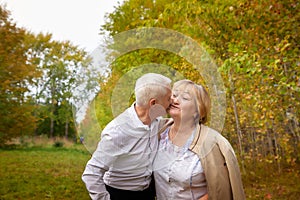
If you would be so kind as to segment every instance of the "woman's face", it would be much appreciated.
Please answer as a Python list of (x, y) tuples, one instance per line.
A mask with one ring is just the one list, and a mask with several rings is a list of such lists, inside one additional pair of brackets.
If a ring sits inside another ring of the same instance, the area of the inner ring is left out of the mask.
[(173, 88), (171, 100), (171, 103), (169, 111), (170, 116), (174, 119), (176, 118), (180, 118), (182, 120), (195, 120), (195, 116), (197, 113), (196, 103), (191, 87), (193, 86), (189, 85), (186, 85), (188, 86), (179, 86), (175, 88)]

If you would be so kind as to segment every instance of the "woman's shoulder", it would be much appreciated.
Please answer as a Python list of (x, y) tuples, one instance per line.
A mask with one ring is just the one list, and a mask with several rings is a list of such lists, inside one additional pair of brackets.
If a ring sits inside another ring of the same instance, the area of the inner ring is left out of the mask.
[(204, 157), (208, 155), (212, 150), (214, 148), (219, 146), (219, 143), (222, 143), (222, 140), (226, 139), (217, 131), (205, 125), (201, 124), (199, 128), (198, 134), (195, 137), (193, 142), (191, 146), (191, 149), (197, 153), (200, 157)]
[(157, 118), (159, 122), (159, 129), (162, 129), (160, 128), (171, 126), (169, 125), (173, 124), (173, 119), (171, 118), (167, 118), (159, 117), (161, 118)]
[(206, 134), (205, 141), (203, 142), (207, 148), (212, 148), (216, 146), (217, 145), (218, 147), (222, 152), (233, 151), (233, 149), (230, 143), (222, 134), (215, 130), (209, 127), (205, 126), (204, 125), (204, 129), (206, 129)]
[(201, 125), (201, 130), (202, 128), (201, 134), (207, 139), (205, 140), (209, 140), (215, 143), (225, 140), (227, 141), (227, 140), (221, 133), (214, 129), (204, 125)]
[(159, 135), (164, 132), (167, 128), (173, 124), (173, 119), (171, 118), (158, 118), (159, 122), (158, 129), (158, 135)]

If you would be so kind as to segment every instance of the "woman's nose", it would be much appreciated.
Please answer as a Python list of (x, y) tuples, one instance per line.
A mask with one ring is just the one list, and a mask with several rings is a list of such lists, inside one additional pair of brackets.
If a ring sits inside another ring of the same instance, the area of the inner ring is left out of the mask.
[(176, 96), (172, 96), (171, 99), (171, 103), (177, 103), (178, 101), (178, 97)]

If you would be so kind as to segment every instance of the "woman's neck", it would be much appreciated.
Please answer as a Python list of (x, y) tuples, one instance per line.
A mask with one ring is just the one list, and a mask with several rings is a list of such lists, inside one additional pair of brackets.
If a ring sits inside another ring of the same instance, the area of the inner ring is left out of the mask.
[(174, 144), (177, 146), (183, 146), (196, 128), (196, 124), (193, 122), (184, 122), (176, 120), (174, 120), (174, 122), (172, 126), (170, 127), (169, 136), (169, 137), (173, 144)]
[(185, 133), (189, 130), (194, 130), (194, 129), (196, 126), (196, 124), (194, 120), (184, 120), (173, 118), (174, 121), (173, 126), (174, 130), (176, 130), (176, 132), (184, 134)]

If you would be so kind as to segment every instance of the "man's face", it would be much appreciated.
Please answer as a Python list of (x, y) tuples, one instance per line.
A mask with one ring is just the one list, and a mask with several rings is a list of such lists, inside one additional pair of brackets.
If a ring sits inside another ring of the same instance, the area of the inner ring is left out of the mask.
[(157, 100), (157, 103), (163, 106), (166, 111), (168, 107), (169, 107), (171, 103), (171, 93), (172, 95), (171, 89), (168, 89), (168, 92), (161, 98)]
[(169, 108), (171, 101), (171, 89), (169, 89), (167, 93), (162, 97), (158, 99), (156, 99), (156, 103), (150, 107), (149, 115), (151, 119), (151, 121), (156, 118), (160, 116), (164, 116), (167, 112), (168, 107)]

